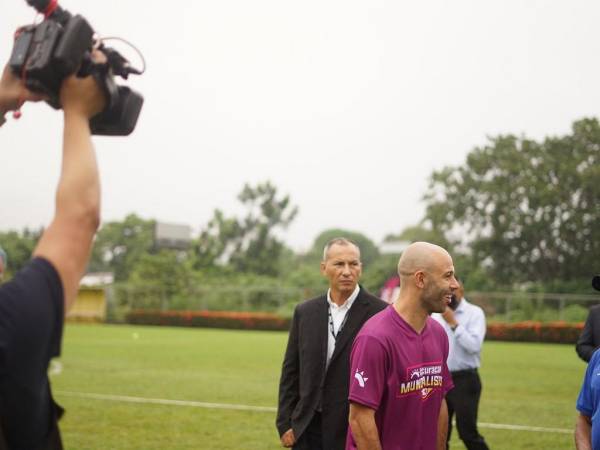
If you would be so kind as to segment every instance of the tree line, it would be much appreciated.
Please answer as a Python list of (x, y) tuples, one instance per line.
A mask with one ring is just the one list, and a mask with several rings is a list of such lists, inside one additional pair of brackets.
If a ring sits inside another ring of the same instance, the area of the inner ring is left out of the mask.
[[(489, 138), (486, 144), (469, 152), (464, 163), (443, 168), (432, 173), (423, 200), (426, 207), (424, 217), (419, 223), (387, 236), (386, 241), (408, 241), (425, 240), (444, 246), (454, 256), (457, 272), (471, 290), (507, 291), (515, 288), (549, 292), (591, 292), (589, 281), (592, 275), (600, 271), (600, 125), (596, 118), (574, 121), (570, 134), (536, 141), (522, 136), (502, 135)], [(242, 288), (252, 285), (324, 288), (326, 284), (318, 270), (322, 249), (329, 239), (342, 235), (355, 240), (361, 248), (364, 267), (363, 284), (375, 293), (394, 271), (398, 255), (382, 255), (373, 241), (358, 231), (343, 229), (325, 230), (315, 238), (309, 252), (297, 254), (278, 237), (293, 221), (299, 212), (289, 195), (281, 195), (273, 184), (267, 181), (253, 186), (247, 183), (237, 197), (245, 212), (240, 216), (230, 216), (218, 208), (186, 251), (156, 248), (154, 236), (155, 222), (130, 213), (124, 220), (104, 223), (96, 236), (89, 271), (113, 271), (116, 282), (144, 286), (160, 286), (168, 297), (175, 297), (187, 287), (196, 284), (220, 284)], [(26, 264), (42, 230), (0, 231), (0, 245), (10, 254), (9, 274)]]

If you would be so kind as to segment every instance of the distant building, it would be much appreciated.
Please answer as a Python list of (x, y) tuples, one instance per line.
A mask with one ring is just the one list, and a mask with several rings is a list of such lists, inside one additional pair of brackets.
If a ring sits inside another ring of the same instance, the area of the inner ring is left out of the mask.
[(84, 275), (80, 282), (80, 286), (91, 287), (95, 287), (112, 285), (114, 281), (114, 274), (111, 272), (92, 272)]
[(186, 250), (190, 247), (192, 231), (190, 225), (171, 224), (167, 223), (157, 222), (155, 226), (154, 235), (155, 246), (159, 249)]
[(393, 255), (395, 254), (399, 255), (412, 243), (409, 241), (397, 240), (399, 241), (385, 241), (379, 245), (379, 250), (381, 254)]
[(107, 289), (114, 283), (114, 274), (110, 272), (97, 272), (87, 274), (82, 278), (76, 300), (66, 317), (68, 321), (85, 322), (104, 322), (106, 318), (107, 306)]

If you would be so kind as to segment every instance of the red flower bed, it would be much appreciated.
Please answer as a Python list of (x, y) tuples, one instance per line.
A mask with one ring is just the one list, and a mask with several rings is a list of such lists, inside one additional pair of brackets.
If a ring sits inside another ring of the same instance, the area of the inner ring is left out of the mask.
[[(169, 311), (147, 310), (134, 310), (128, 314), (126, 319), (129, 324), (199, 327), (234, 329), (263, 330), (289, 330), (291, 320), (271, 313), (247, 312), (212, 311)], [(516, 323), (488, 323), (487, 328), (486, 339), (504, 341), (561, 343), (574, 344), (577, 340), (583, 327), (583, 323), (551, 322), (547, 323), (529, 321)]]
[(528, 322), (510, 323), (488, 323), (487, 329), (486, 339), (491, 340), (530, 342), (565, 343), (575, 344), (583, 328), (583, 323), (550, 322), (546, 323), (527, 321)]
[(126, 319), (127, 323), (141, 325), (154, 325), (200, 327), (234, 329), (275, 330), (288, 330), (290, 325), (291, 320), (269, 313), (247, 312), (209, 311), (168, 311), (146, 310), (135, 310), (128, 313)]

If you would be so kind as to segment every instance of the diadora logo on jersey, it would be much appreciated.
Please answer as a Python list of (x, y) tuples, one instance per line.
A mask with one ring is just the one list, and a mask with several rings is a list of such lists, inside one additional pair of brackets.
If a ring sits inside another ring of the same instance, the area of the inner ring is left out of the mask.
[(433, 388), (424, 388), (422, 389), (421, 390), (421, 396), (422, 400), (424, 400), (429, 397), (429, 395), (433, 392)]
[(413, 394), (420, 395), (422, 400), (429, 398), (432, 393), (437, 389), (441, 389), (443, 383), (442, 366), (442, 362), (432, 362), (417, 366), (407, 367), (404, 381), (400, 382), (399, 390), (397, 396), (404, 396)]
[(364, 371), (359, 372), (357, 368), (354, 377), (358, 382), (360, 387), (363, 388), (365, 387), (365, 383), (367, 382), (368, 378), (366, 377), (364, 377)]

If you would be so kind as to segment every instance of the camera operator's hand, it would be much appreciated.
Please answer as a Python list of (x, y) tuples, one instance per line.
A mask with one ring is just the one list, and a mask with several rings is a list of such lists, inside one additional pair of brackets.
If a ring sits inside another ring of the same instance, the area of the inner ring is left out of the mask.
[(106, 102), (105, 96), (95, 79), (91, 76), (84, 78), (79, 78), (74, 75), (64, 80), (60, 93), (60, 99), (65, 116), (74, 114), (89, 119), (103, 110)]
[[(97, 81), (91, 76), (83, 78), (77, 78), (74, 74), (63, 81), (60, 93), (60, 100), (65, 116), (72, 113), (82, 115), (86, 118), (90, 119), (103, 110), (106, 103), (106, 99), (105, 95), (100, 88)], [(102, 64), (107, 62), (106, 57), (101, 51), (95, 50), (92, 54), (93, 62)]]
[(27, 89), (22, 81), (12, 73), (12, 72), (7, 65), (3, 71), (2, 76), (0, 79), (0, 126), (5, 122), (4, 115), (9, 111), (18, 109), (24, 101), (39, 101), (45, 99), (42, 95), (33, 93)]

